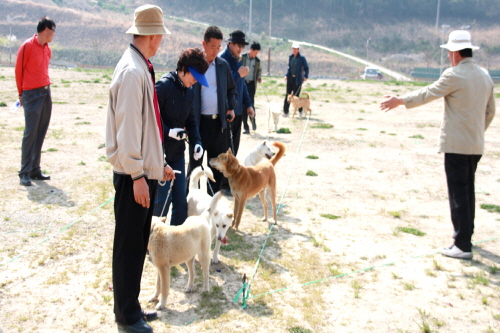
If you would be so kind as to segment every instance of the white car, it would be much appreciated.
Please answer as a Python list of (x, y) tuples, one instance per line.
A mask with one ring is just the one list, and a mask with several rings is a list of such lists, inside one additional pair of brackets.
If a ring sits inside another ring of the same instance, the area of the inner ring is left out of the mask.
[(365, 71), (361, 76), (361, 77), (363, 80), (372, 79), (376, 79), (380, 80), (384, 78), (383, 77), (382, 73), (380, 73), (378, 69), (374, 68), (371, 68), (367, 67), (366, 69), (365, 67)]

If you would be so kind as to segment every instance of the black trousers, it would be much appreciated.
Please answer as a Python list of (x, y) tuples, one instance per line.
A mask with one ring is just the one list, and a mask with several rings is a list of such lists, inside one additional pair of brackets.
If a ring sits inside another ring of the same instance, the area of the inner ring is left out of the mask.
[(454, 245), (464, 252), (471, 252), (472, 248), (471, 240), (474, 230), (475, 208), (475, 174), (477, 167), (482, 155), (465, 155), (459, 154), (445, 153), (445, 169), (447, 180), (452, 223), (456, 234)]
[[(300, 94), (301, 87), (301, 83), (300, 85), (296, 84), (296, 78), (294, 77), (288, 77), (287, 80), (286, 97), (285, 95), (283, 110), (285, 114), (289, 114), (289, 110), (290, 104), (287, 99), (288, 95), (292, 93), (297, 96)], [(302, 112), (302, 108), (299, 108), (299, 112)]]
[(230, 131), (228, 136), (228, 145), (232, 150), (233, 155), (237, 155), (239, 148), (241, 136), (242, 121), (243, 117), (242, 115), (236, 115), (234, 119), (230, 124), (229, 122), (229, 127)]
[[(189, 193), (190, 175), (195, 168), (201, 165), (206, 154), (207, 158), (207, 165), (210, 159), (218, 156), (219, 154), (227, 152), (229, 147), (228, 142), (228, 130), (223, 130), (220, 118), (214, 119), (204, 117), (202, 114), (200, 121), (200, 134), (204, 151), (203, 157), (196, 161), (193, 157), (194, 151), (193, 145), (189, 145), (189, 161), (186, 182), (187, 189), (185, 193)], [(210, 181), (210, 184), (214, 192), (214, 194), (221, 189), (229, 189), (228, 179), (223, 176), (223, 174), (214, 168), (211, 168), (214, 175), (215, 182)], [(209, 187), (207, 189), (208, 194), (212, 195)]]
[(140, 287), (143, 269), (149, 238), (154, 206), (154, 200), (157, 189), (157, 180), (146, 180), (149, 186), (150, 208), (144, 208), (134, 200), (133, 182), (130, 176), (113, 173), (113, 180), (115, 191), (114, 209), (116, 222), (115, 229), (113, 249), (112, 272), (114, 299), (114, 310), (116, 321), (123, 324), (129, 325), (133, 324), (143, 317), (139, 301)]
[(22, 98), (25, 120), (25, 126), (24, 135), (22, 141), (22, 147), (21, 168), (18, 174), (35, 174), (40, 171), (41, 151), (46, 134), (50, 123), (52, 107), (52, 103), (50, 87), (45, 88), (43, 87), (31, 90), (24, 90)]
[[(254, 99), (256, 91), (256, 85), (255, 81), (247, 81), (246, 83), (249, 95), (250, 95), (251, 102), (255, 111), (255, 106)], [(248, 119), (248, 115), (246, 111), (247, 106), (246, 105), (242, 113), (243, 126), (245, 131), (249, 131)]]

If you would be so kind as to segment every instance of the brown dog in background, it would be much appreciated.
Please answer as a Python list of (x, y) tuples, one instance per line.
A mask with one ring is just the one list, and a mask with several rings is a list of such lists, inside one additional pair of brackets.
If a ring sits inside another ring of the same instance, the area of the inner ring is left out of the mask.
[(292, 117), (293, 118), (299, 108), (302, 108), (311, 115), (312, 114), (312, 110), (310, 108), (310, 94), (306, 92), (302, 93), (308, 96), (305, 98), (295, 96), (293, 92), (287, 96), (287, 99), (289, 103), (293, 105), (294, 111)]
[(257, 193), (263, 205), (264, 213), (263, 221), (268, 221), (268, 208), (267, 201), (265, 197), (266, 188), (268, 188), (272, 206), (273, 212), (274, 223), (277, 223), (276, 200), (276, 177), (274, 167), (284, 154), (286, 149), (284, 144), (280, 142), (274, 142), (274, 146), (280, 150), (268, 161), (264, 161), (254, 166), (246, 167), (240, 164), (238, 160), (232, 153), (231, 149), (215, 158), (210, 159), (210, 165), (224, 174), (228, 179), (232, 194), (234, 198), (234, 218), (232, 226), (238, 230), (245, 204), (248, 199), (254, 197)]

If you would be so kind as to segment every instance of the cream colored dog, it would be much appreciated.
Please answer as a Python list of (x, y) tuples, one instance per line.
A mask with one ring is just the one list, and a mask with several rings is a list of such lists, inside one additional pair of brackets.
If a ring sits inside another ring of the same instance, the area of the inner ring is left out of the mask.
[[(233, 217), (234, 215), (232, 209), (230, 209), (226, 199), (222, 197), (220, 201), (218, 199), (216, 205), (212, 212), (210, 220), (211, 236), (212, 242), (215, 238), (215, 246), (212, 259), (213, 263), (219, 263), (218, 255), (221, 244), (227, 244), (227, 239), (226, 234), (232, 223)], [(207, 177), (214, 181), (212, 170), (207, 166), (204, 173), (201, 167), (196, 167), (191, 174), (189, 189), (189, 193), (187, 197), (188, 209), (188, 216), (201, 215), (209, 208), (212, 201), (212, 197), (202, 190), (198, 188), (198, 181), (203, 175), (205, 173)]]
[(311, 115), (312, 114), (312, 110), (310, 108), (310, 94), (306, 92), (302, 93), (308, 96), (306, 97), (308, 98), (303, 98), (296, 96), (292, 93), (287, 96), (287, 99), (289, 103), (293, 105), (294, 111), (292, 117), (293, 118), (299, 108), (302, 108)]
[(264, 161), (252, 167), (246, 167), (241, 165), (230, 149), (225, 153), (220, 154), (217, 158), (210, 159), (210, 165), (214, 167), (224, 174), (228, 179), (231, 190), (234, 197), (234, 220), (232, 226), (238, 230), (245, 204), (248, 199), (253, 197), (258, 194), (263, 205), (264, 213), (263, 221), (267, 221), (268, 217), (268, 208), (267, 201), (265, 197), (265, 192), (268, 188), (273, 211), (274, 223), (277, 223), (276, 200), (276, 176), (274, 171), (274, 167), (284, 154), (286, 149), (284, 144), (280, 142), (274, 142), (274, 146), (280, 149), (269, 161)]
[(171, 226), (161, 222), (158, 217), (153, 217), (148, 247), (151, 261), (158, 270), (158, 274), (155, 293), (149, 300), (151, 302), (158, 302), (158, 297), (161, 293), (161, 301), (156, 305), (156, 309), (160, 310), (165, 308), (170, 286), (170, 271), (171, 267), (186, 262), (188, 270), (188, 281), (185, 292), (192, 292), (194, 289), (194, 283), (195, 267), (194, 269), (195, 256), (197, 255), (203, 271), (203, 291), (208, 291), (209, 287), (209, 275), (210, 255), (211, 233), (208, 221), (212, 216), (212, 212), (217, 203), (220, 198), (221, 194), (214, 196), (207, 212), (200, 216), (189, 216), (181, 226)]
[[(278, 104), (274, 103), (267, 103), (268, 111), (268, 132), (277, 132), (278, 130), (278, 125), (281, 113), (280, 109)], [(274, 125), (274, 129), (271, 129), (271, 118)]]

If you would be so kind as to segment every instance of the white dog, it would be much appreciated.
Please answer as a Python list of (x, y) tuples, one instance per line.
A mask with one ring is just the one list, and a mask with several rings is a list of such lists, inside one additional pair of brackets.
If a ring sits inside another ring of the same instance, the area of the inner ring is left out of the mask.
[[(279, 105), (275, 103), (267, 103), (268, 111), (268, 132), (273, 132), (271, 131), (277, 132), (278, 130), (278, 125), (280, 117), (281, 114)], [(274, 127), (273, 131), (271, 128), (271, 118), (272, 118), (274, 126)]]
[(208, 291), (209, 287), (210, 246), (211, 240), (210, 228), (208, 222), (212, 217), (214, 209), (221, 195), (214, 197), (211, 201), (209, 208), (202, 216), (189, 216), (181, 226), (171, 226), (164, 223), (157, 217), (153, 217), (150, 234), (148, 248), (151, 261), (157, 269), (158, 273), (155, 294), (148, 300), (151, 302), (158, 302), (158, 297), (161, 293), (161, 301), (156, 305), (156, 309), (160, 310), (165, 308), (170, 286), (170, 271), (171, 267), (185, 262), (187, 265), (189, 278), (185, 291), (190, 292), (194, 290), (195, 260), (195, 256), (197, 256), (202, 268), (203, 274), (203, 291)]
[[(214, 197), (219, 196), (213, 210), (210, 215), (211, 240), (216, 239), (212, 262), (214, 263), (218, 263), (218, 255), (221, 244), (226, 244), (227, 240), (226, 233), (232, 224), (233, 216), (233, 210), (229, 208), (228, 201), (224, 198), (220, 200), (221, 195), (219, 191)], [(201, 215), (207, 211), (213, 199), (204, 191), (198, 188), (199, 179), (203, 176), (204, 172), (201, 167), (197, 167), (193, 171), (190, 178), (189, 193), (187, 197), (188, 209), (188, 216)], [(213, 181), (213, 172), (208, 166), (205, 169), (206, 176)]]
[(244, 165), (247, 166), (254, 166), (260, 162), (264, 157), (268, 159), (271, 159), (274, 155), (274, 153), (271, 148), (266, 139), (261, 143), (260, 143), (253, 148), (244, 159)]

